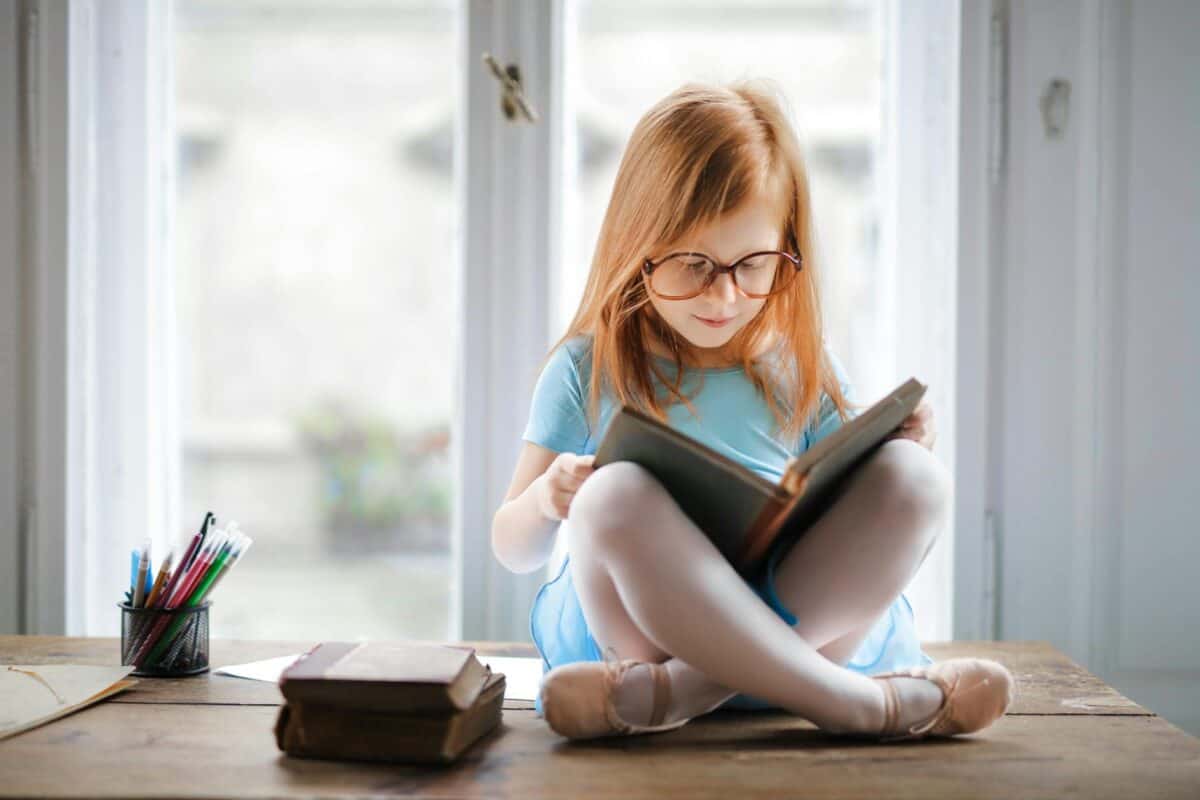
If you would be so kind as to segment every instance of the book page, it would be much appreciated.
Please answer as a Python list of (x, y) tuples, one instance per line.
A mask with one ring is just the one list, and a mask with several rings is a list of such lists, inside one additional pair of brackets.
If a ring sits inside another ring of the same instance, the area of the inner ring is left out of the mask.
[(121, 680), (136, 668), (132, 665), (124, 666), (108, 666), (54, 664), (50, 665), (0, 665), (0, 739), (10, 737), (94, 703), (137, 683), (135, 679)]

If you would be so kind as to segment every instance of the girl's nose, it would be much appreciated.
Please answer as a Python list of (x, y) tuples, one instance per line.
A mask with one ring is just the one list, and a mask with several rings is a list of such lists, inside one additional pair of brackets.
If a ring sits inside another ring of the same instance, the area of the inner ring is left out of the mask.
[(727, 273), (719, 276), (709, 288), (708, 291), (713, 293), (717, 297), (726, 302), (731, 303), (737, 301), (738, 293), (732, 274)]

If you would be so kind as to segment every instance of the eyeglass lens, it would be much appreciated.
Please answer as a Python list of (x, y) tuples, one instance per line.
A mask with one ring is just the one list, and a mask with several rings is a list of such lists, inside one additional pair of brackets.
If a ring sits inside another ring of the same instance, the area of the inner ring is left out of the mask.
[[(716, 268), (712, 260), (700, 254), (681, 254), (672, 257), (656, 266), (650, 277), (651, 286), (656, 293), (666, 296), (687, 296), (701, 293)], [(738, 263), (733, 274), (738, 287), (748, 295), (765, 295), (783, 288), (794, 269), (784, 269), (792, 264), (781, 253), (757, 253)], [(780, 282), (775, 281), (778, 273)]]

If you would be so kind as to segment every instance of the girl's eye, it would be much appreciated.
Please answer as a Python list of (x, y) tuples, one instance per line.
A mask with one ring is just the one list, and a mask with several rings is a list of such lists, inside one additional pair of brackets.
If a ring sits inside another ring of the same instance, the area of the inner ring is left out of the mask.
[(740, 268), (752, 271), (762, 269), (768, 266), (767, 259), (764, 257), (758, 257), (741, 262), (739, 266)]
[(705, 271), (708, 265), (706, 261), (687, 262), (683, 262), (685, 266), (695, 271)]

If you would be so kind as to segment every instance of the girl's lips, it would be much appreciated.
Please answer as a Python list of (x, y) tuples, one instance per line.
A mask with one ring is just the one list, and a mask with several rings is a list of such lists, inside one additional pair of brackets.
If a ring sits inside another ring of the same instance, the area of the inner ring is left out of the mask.
[(733, 317), (717, 320), (712, 320), (697, 316), (698, 315), (692, 315), (697, 319), (708, 326), (716, 328), (718, 327), (722, 327), (732, 321)]

